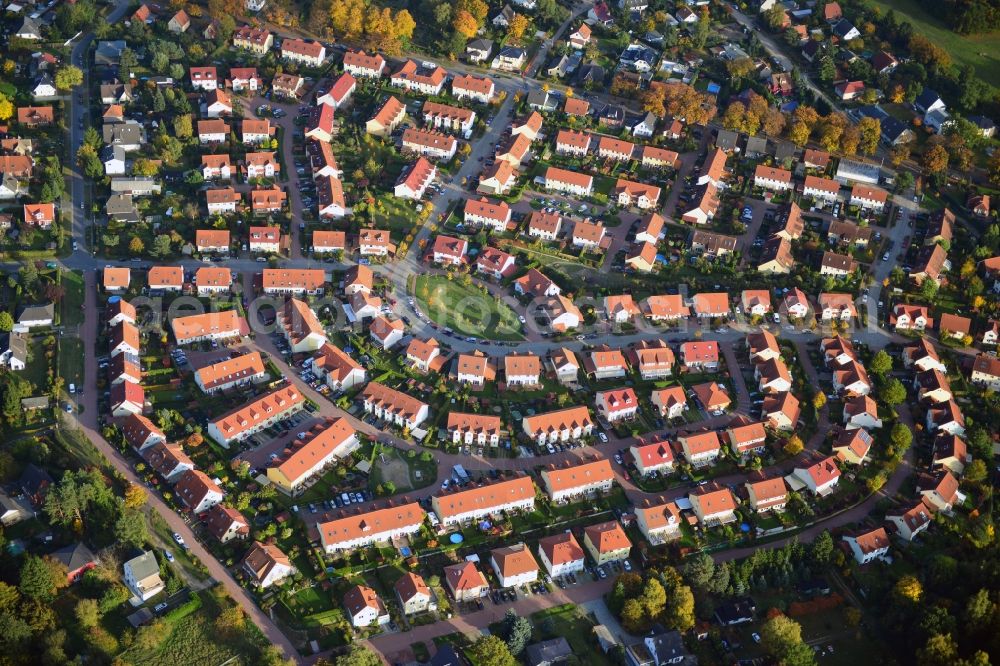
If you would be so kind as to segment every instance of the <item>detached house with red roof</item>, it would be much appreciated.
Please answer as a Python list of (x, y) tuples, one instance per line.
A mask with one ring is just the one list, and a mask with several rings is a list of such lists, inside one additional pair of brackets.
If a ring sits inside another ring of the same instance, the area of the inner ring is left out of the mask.
[(435, 178), (437, 174), (437, 169), (426, 157), (420, 156), (409, 169), (404, 171), (394, 188), (394, 195), (403, 198), (418, 200), (422, 198), (427, 188)]
[(704, 467), (714, 463), (721, 453), (721, 446), (718, 434), (713, 430), (678, 435), (677, 440), (680, 445), (685, 460), (694, 467)]
[(430, 588), (420, 575), (407, 571), (394, 585), (394, 591), (404, 615), (411, 615), (429, 610), (436, 610), (437, 603)]
[(464, 208), (464, 222), (466, 226), (479, 227), (479, 226), (488, 227), (499, 233), (505, 231), (511, 221), (512, 214), (509, 205), (504, 201), (493, 202), (483, 196), (477, 199), (467, 199)]
[(192, 88), (196, 90), (212, 91), (217, 89), (218, 85), (218, 80), (217, 69), (213, 66), (207, 67), (192, 67), (188, 70)]
[(732, 523), (736, 521), (736, 500), (731, 491), (726, 488), (716, 490), (704, 489), (689, 494), (688, 498), (699, 523), (705, 528)]
[(491, 247), (486, 247), (481, 249), (480, 253), (477, 257), (475, 266), (478, 273), (491, 276), (496, 280), (502, 280), (514, 272), (516, 268), (516, 261), (514, 256), (501, 250)]
[(222, 502), (225, 493), (210, 477), (198, 470), (189, 470), (183, 474), (174, 488), (174, 493), (192, 513), (199, 514)]
[(778, 476), (773, 478), (765, 479), (758, 481), (747, 481), (745, 485), (750, 505), (757, 513), (764, 513), (770, 511), (779, 512), (783, 511), (787, 502), (787, 490), (785, 481), (783, 477)]
[(438, 235), (435, 240), (432, 250), (433, 263), (457, 266), (464, 264), (468, 247), (468, 243), (466, 240), (442, 235)]
[(652, 506), (649, 500), (644, 500), (643, 506), (635, 508), (636, 524), (640, 531), (650, 544), (654, 546), (662, 544), (677, 538), (681, 535), (680, 527), (681, 521), (680, 510), (675, 502), (663, 502), (661, 497), (661, 503)]
[(347, 617), (355, 628), (361, 628), (378, 625), (389, 624), (390, 616), (382, 600), (373, 589), (362, 585), (353, 585), (344, 596), (343, 601)]
[(653, 391), (650, 398), (651, 403), (656, 407), (660, 416), (669, 419), (673, 419), (680, 418), (687, 407), (687, 399), (682, 386), (675, 386)]
[(616, 520), (584, 527), (584, 545), (598, 566), (609, 562), (625, 560), (629, 557), (632, 545), (620, 524)]
[(847, 544), (856, 562), (861, 565), (867, 564), (877, 559), (881, 560), (888, 554), (890, 543), (888, 535), (883, 527), (870, 530), (854, 535), (843, 536), (843, 541)]
[(528, 547), (523, 542), (513, 545), (495, 549), (491, 553), (490, 561), (493, 569), (496, 574), (502, 588), (519, 587), (536, 581), (538, 577), (538, 566)]
[(570, 531), (539, 539), (538, 545), (538, 558), (552, 579), (558, 578), (565, 575), (582, 571), (585, 566), (585, 560), (584, 551), (571, 531)]
[(606, 420), (611, 423), (635, 418), (639, 405), (634, 389), (628, 388), (605, 391), (600, 391), (595, 394), (595, 405), (598, 413)]
[(462, 563), (449, 566), (444, 568), (444, 577), (448, 588), (456, 602), (475, 601), (488, 594), (490, 587), (484, 575), (473, 562), (467, 561)]
[(806, 468), (795, 468), (790, 476), (796, 480), (799, 487), (804, 487), (817, 496), (824, 496), (833, 492), (840, 478), (841, 473), (833, 457), (829, 457)]
[(636, 468), (642, 476), (646, 476), (653, 472), (660, 474), (667, 474), (672, 473), (674, 466), (674, 455), (670, 443), (666, 441), (659, 441), (646, 444), (634, 445), (628, 449)]

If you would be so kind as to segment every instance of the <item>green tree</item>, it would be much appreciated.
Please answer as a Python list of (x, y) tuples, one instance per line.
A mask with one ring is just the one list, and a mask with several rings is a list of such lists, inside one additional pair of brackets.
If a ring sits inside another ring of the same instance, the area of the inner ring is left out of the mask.
[(126, 509), (119, 517), (115, 524), (114, 530), (115, 536), (118, 542), (136, 547), (140, 547), (148, 540), (149, 536), (146, 521), (143, 513), (137, 509)]
[(96, 626), (100, 620), (100, 612), (97, 600), (85, 598), (77, 602), (74, 610), (74, 614), (77, 621), (83, 628), (88, 629)]
[(964, 480), (970, 483), (976, 484), (984, 481), (987, 477), (988, 473), (988, 469), (985, 463), (982, 459), (975, 459), (964, 469)]
[(336, 666), (382, 666), (383, 663), (380, 657), (370, 649), (359, 644), (354, 643), (346, 653), (337, 657), (335, 662)]
[(922, 666), (955, 666), (958, 662), (958, 647), (953, 637), (949, 635), (942, 635), (938, 634), (930, 637), (923, 648), (917, 650), (917, 665)]
[(803, 666), (814, 663), (814, 658), (811, 649), (803, 643), (801, 635), (801, 628), (798, 623), (784, 615), (778, 615), (765, 622), (761, 629), (761, 644), (766, 653), (787, 666)]
[(14, 321), (12, 316), (9, 312), (5, 311), (0, 311), (0, 332), (10, 332), (14, 325)]
[(936, 300), (939, 289), (939, 285), (934, 279), (926, 278), (921, 282), (920, 291), (922, 298), (930, 302), (934, 302)]
[(478, 666), (517, 666), (518, 663), (508, 648), (506, 643), (496, 636), (490, 635), (478, 639), (469, 650), (471, 661)]
[(765, 23), (772, 32), (776, 32), (781, 30), (787, 19), (785, 7), (780, 3), (776, 3), (764, 12), (763, 18)]
[[(58, 572), (53, 563), (35, 555), (28, 554), (20, 572), (18, 591), (27, 598), (43, 602), (50, 602), (54, 599), (59, 585)], [(64, 571), (62, 583), (64, 585), (66, 575)]]
[(906, 390), (902, 383), (896, 378), (890, 378), (881, 390), (881, 397), (886, 404), (893, 406), (903, 403), (906, 399), (907, 395)]
[(905, 451), (911, 446), (913, 437), (912, 432), (908, 427), (901, 423), (897, 423), (893, 425), (890, 434), (890, 439), (897, 451)]
[(526, 618), (521, 616), (513, 609), (508, 609), (503, 620), (503, 631), (506, 638), (506, 644), (511, 654), (515, 656), (521, 654), (530, 640), (532, 632), (532, 626), (530, 621)]
[(696, 588), (700, 589), (704, 589), (708, 586), (715, 574), (715, 562), (709, 554), (702, 552), (687, 560), (683, 567), (682, 574), (687, 581)]
[(884, 350), (879, 350), (872, 358), (869, 364), (868, 369), (870, 372), (880, 377), (883, 377), (892, 371), (893, 363), (891, 356)]
[(171, 239), (169, 235), (165, 234), (159, 234), (154, 239), (153, 245), (149, 253), (154, 257), (164, 258), (169, 256), (172, 252)]
[(174, 132), (176, 137), (181, 140), (185, 140), (191, 138), (193, 134), (192, 120), (190, 114), (185, 114), (174, 117), (173, 124)]
[(706, 44), (708, 37), (711, 33), (711, 20), (707, 7), (703, 7), (699, 15), (698, 20), (694, 27), (692, 35), (692, 43), (696, 49), (702, 49)]
[(811, 545), (810, 550), (810, 558), (815, 565), (822, 568), (827, 566), (831, 560), (835, 546), (832, 537), (829, 532), (824, 530), (816, 538)]
[(858, 146), (861, 153), (867, 155), (873, 155), (878, 148), (881, 134), (881, 123), (879, 119), (867, 117), (863, 117), (858, 124), (858, 129), (860, 133), (860, 138)]
[(61, 91), (68, 91), (77, 86), (81, 85), (83, 81), (83, 73), (81, 69), (72, 65), (67, 65), (60, 68), (56, 73), (54, 80), (57, 89)]
[(919, 603), (923, 596), (923, 586), (919, 580), (913, 575), (903, 575), (896, 583), (893, 588), (893, 594), (899, 599), (915, 604)]

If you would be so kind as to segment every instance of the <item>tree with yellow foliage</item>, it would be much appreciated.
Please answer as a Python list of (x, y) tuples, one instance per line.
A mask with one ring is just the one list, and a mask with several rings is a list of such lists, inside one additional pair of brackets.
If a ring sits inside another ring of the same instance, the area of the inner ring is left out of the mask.
[(804, 444), (799, 436), (794, 433), (786, 442), (783, 448), (788, 455), (793, 456), (801, 453), (804, 448)]
[(13, 116), (15, 108), (12, 102), (4, 96), (0, 95), (0, 120), (8, 120)]
[(522, 39), (530, 24), (530, 22), (527, 17), (521, 14), (515, 14), (508, 24), (508, 35), (511, 41), (516, 44), (520, 44)]

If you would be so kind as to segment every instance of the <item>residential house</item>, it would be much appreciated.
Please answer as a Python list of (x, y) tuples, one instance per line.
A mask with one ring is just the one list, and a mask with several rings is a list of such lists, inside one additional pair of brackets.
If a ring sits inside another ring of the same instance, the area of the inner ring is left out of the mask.
[(843, 540), (848, 546), (856, 562), (861, 565), (867, 564), (877, 559), (882, 561), (888, 553), (890, 544), (888, 536), (884, 528), (880, 527), (852, 535), (844, 535)]
[(240, 563), (240, 568), (258, 588), (265, 589), (279, 583), (297, 572), (287, 556), (276, 546), (255, 541), (251, 548)]
[(598, 566), (611, 562), (617, 562), (628, 558), (631, 548), (631, 543), (618, 521), (610, 521), (584, 527), (584, 546)]
[(714, 489), (703, 488), (689, 494), (688, 497), (695, 515), (698, 519), (699, 524), (704, 528), (732, 523), (738, 519), (735, 512), (736, 506), (736, 499), (728, 488)]
[(680, 418), (687, 407), (687, 399), (682, 386), (675, 386), (662, 389), (654, 390), (651, 395), (650, 401), (657, 409), (660, 416), (669, 419)]
[(666, 502), (660, 497), (660, 503), (653, 504), (648, 500), (644, 500), (643, 506), (635, 508), (635, 518), (637, 527), (650, 544), (654, 546), (666, 543), (681, 536), (681, 519), (680, 510), (675, 502)]
[(411, 429), (418, 427), (429, 416), (429, 406), (422, 402), (406, 394), (376, 382), (369, 382), (360, 396), (366, 413), (373, 413), (379, 418), (387, 420), (399, 426)]
[(522, 428), (525, 434), (532, 438), (540, 447), (550, 443), (578, 440), (591, 434), (593, 427), (593, 422), (586, 406), (576, 406), (526, 417), (522, 417)]
[(334, 554), (378, 544), (390, 543), (393, 539), (413, 535), (421, 529), (427, 514), (417, 502), (394, 504), (378, 509), (374, 509), (361, 513), (354, 512), (350, 513), (344, 512), (330, 520), (317, 523), (316, 527), (319, 534), (320, 545), (327, 554)]
[(498, 578), (501, 588), (519, 587), (536, 581), (538, 577), (538, 566), (528, 547), (523, 542), (516, 544), (492, 550), (490, 559), (491, 565)]
[(432, 507), (439, 520), (446, 526), (465, 524), (505, 512), (510, 513), (533, 510), (537, 491), (529, 476), (517, 476), (472, 487), (447, 491), (432, 497)]
[(795, 468), (790, 475), (815, 496), (824, 496), (833, 492), (840, 479), (841, 473), (833, 457), (829, 457), (806, 468)]
[(681, 448), (682, 453), (687, 462), (694, 467), (703, 467), (714, 463), (721, 453), (721, 443), (717, 432), (713, 430), (703, 431), (704, 432), (690, 433), (678, 435), (677, 440)]
[(752, 509), (759, 514), (771, 511), (780, 512), (784, 510), (788, 498), (786, 484), (783, 477), (778, 476), (757, 481), (749, 481), (745, 482), (749, 503)]
[(567, 531), (539, 539), (538, 544), (538, 557), (550, 577), (554, 579), (573, 573), (581, 572), (585, 566), (585, 560), (584, 551), (571, 531)]

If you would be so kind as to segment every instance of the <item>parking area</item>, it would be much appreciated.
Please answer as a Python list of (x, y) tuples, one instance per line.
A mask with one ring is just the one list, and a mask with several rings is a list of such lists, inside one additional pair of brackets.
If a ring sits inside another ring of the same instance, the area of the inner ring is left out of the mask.
[(300, 411), (270, 427), (250, 437), (243, 444), (250, 449), (240, 454), (237, 458), (248, 461), (252, 469), (262, 470), (267, 467), (270, 462), (277, 457), (284, 448), (319, 421), (314, 415), (306, 411)]

